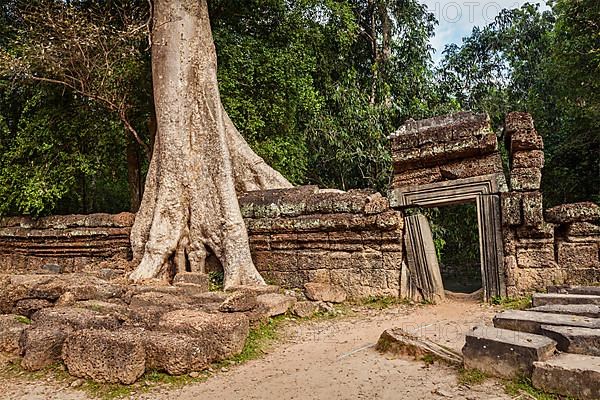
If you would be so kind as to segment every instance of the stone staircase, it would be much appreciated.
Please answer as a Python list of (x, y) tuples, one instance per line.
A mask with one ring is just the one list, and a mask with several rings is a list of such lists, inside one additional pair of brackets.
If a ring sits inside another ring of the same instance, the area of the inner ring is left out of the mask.
[(511, 310), (498, 313), (493, 320), (493, 327), (484, 326), (475, 328), (467, 334), (466, 343), (463, 348), (464, 364), (467, 369), (478, 369), (490, 375), (505, 378), (526, 377), (531, 379), (533, 386), (547, 392), (580, 399), (600, 399), (600, 287), (568, 286), (548, 287), (549, 293), (537, 293), (532, 296), (532, 308), (523, 311)]

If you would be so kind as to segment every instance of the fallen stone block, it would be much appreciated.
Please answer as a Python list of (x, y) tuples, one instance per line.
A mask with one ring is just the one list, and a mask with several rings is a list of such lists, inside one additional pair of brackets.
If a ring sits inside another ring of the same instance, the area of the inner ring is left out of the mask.
[(554, 393), (581, 399), (600, 399), (600, 357), (563, 353), (547, 361), (535, 362), (532, 380), (533, 386), (545, 392)]
[(205, 292), (209, 290), (209, 278), (208, 274), (193, 272), (181, 272), (176, 274), (173, 280), (173, 284), (184, 283), (189, 283), (198, 285), (205, 288)]
[(193, 337), (183, 334), (174, 334), (170, 332), (145, 331), (140, 335), (140, 339), (143, 343), (145, 351), (145, 366), (147, 370), (153, 370), (164, 371), (171, 375), (180, 375), (195, 371), (200, 371), (206, 368), (211, 360), (210, 359), (211, 351), (210, 344), (202, 339)]
[(29, 326), (26, 322), (26, 318), (22, 316), (11, 314), (0, 315), (0, 352), (9, 353), (18, 355), (19, 351), (19, 339), (23, 331)]
[(31, 319), (39, 325), (50, 324), (57, 324), (71, 327), (76, 330), (85, 329), (108, 329), (112, 330), (116, 329), (121, 325), (121, 321), (116, 316), (109, 314), (104, 314), (100, 312), (89, 309), (73, 307), (54, 307), (40, 310), (33, 315)]
[(595, 329), (576, 327), (542, 325), (541, 328), (542, 334), (556, 341), (557, 343), (557, 348), (561, 351), (571, 353), (592, 355), (593, 356), (600, 356), (600, 329)]
[(591, 295), (575, 294), (547, 293), (535, 293), (532, 298), (532, 306), (534, 307), (548, 305), (555, 305), (562, 304), (560, 305), (579, 304), (589, 304), (600, 305), (600, 296)]
[(406, 356), (417, 359), (421, 359), (425, 356), (432, 356), (449, 364), (462, 365), (463, 361), (461, 355), (424, 337), (415, 336), (406, 332), (400, 328), (386, 329), (381, 335), (375, 348), (379, 351), (389, 353), (398, 356)]
[(575, 315), (593, 318), (600, 318), (600, 306), (596, 305), (586, 304), (575, 304), (563, 305), (559, 304), (557, 305), (547, 305), (530, 308), (529, 311), (541, 312), (557, 314), (562, 314)]
[(319, 302), (305, 301), (297, 301), (292, 307), (292, 313), (296, 316), (302, 318), (307, 318), (312, 316), (320, 310)]
[(296, 301), (295, 297), (287, 296), (282, 294), (274, 293), (268, 293), (257, 296), (257, 301), (259, 306), (266, 310), (266, 314), (270, 317), (285, 314), (293, 305)]
[(69, 326), (53, 323), (39, 324), (35, 323), (29, 328), (23, 331), (19, 339), (19, 345), (22, 356), (21, 365), (24, 369), (31, 371), (36, 371), (44, 368), (61, 360), (63, 344), (67, 337), (73, 330)]
[(306, 295), (310, 300), (317, 301), (322, 301), (334, 303), (341, 303), (345, 301), (347, 296), (345, 291), (341, 287), (325, 283), (309, 282), (304, 285)]
[(210, 362), (221, 360), (240, 353), (244, 346), (247, 337), (249, 333), (249, 324), (248, 319), (243, 313), (216, 313), (212, 314), (200, 311), (188, 310), (177, 310), (166, 313), (162, 316), (159, 323), (159, 329), (163, 331), (167, 331), (179, 334), (183, 334), (203, 340), (210, 352), (207, 356)]
[(186, 297), (174, 294), (151, 291), (136, 294), (132, 297), (130, 303), (130, 307), (148, 307), (155, 306), (172, 309), (189, 308), (188, 300)]
[(552, 357), (556, 349), (556, 342), (544, 336), (484, 326), (486, 327), (476, 327), (466, 334), (466, 343), (462, 350), (465, 369), (476, 369), (493, 376), (504, 378), (513, 378), (521, 376), (531, 377), (533, 370), (533, 362), (538, 361), (544, 361)]
[(145, 353), (143, 344), (138, 335), (133, 332), (123, 331), (89, 330), (83, 330), (71, 333), (65, 341), (62, 353), (65, 364), (70, 374), (78, 377), (91, 379), (97, 382), (132, 384), (145, 372)]
[(47, 300), (41, 299), (24, 299), (16, 302), (16, 303), (13, 309), (16, 314), (25, 316), (30, 318), (39, 310), (45, 308), (53, 307), (54, 305), (53, 303)]
[(506, 329), (516, 331), (538, 334), (542, 334), (541, 327), (543, 325), (568, 326), (589, 328), (594, 329), (600, 329), (600, 319), (578, 316), (559, 314), (541, 313), (530, 311), (519, 311), (509, 310), (498, 314), (494, 317), (493, 321), (496, 328)]
[(258, 305), (256, 293), (245, 290), (240, 290), (230, 295), (221, 303), (219, 307), (219, 311), (226, 312), (241, 312), (248, 311), (254, 309)]

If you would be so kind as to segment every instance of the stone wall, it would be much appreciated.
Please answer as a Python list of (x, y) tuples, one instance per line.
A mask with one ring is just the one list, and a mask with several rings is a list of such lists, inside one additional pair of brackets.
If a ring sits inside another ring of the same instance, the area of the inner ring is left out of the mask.
[[(343, 287), (351, 298), (374, 295), (398, 295), (403, 250), (402, 239), (403, 219), (401, 213), (391, 210), (387, 200), (377, 193), (369, 191), (351, 191), (347, 192), (320, 190), (314, 185), (290, 189), (252, 192), (240, 197), (240, 206), (248, 228), (252, 254), (257, 267), (268, 282), (291, 288), (300, 288), (307, 282), (333, 283)], [(64, 273), (104, 267), (111, 268), (127, 268), (130, 255), (129, 232), (134, 219), (134, 214), (123, 213), (117, 215), (99, 214), (44, 217), (36, 220), (24, 217), (0, 219), (0, 272), (19, 272), (34, 271), (46, 264), (57, 264)]]
[(259, 271), (269, 281), (288, 288), (300, 287), (307, 282), (322, 282), (335, 284), (344, 288), (349, 296), (353, 298), (386, 295), (398, 296), (403, 252), (403, 219), (401, 213), (390, 209), (388, 201), (379, 194), (370, 191), (354, 190), (347, 192), (320, 190), (314, 185), (299, 188), (248, 193), (239, 200), (250, 236), (250, 243), (254, 261)]
[(508, 296), (514, 296), (535, 290), (544, 290), (547, 286), (566, 283), (573, 284), (585, 284), (598, 282), (600, 275), (599, 249), (600, 241), (600, 208), (592, 203), (582, 203), (559, 206), (543, 212), (543, 198), (540, 189), (541, 176), (544, 163), (543, 140), (536, 131), (531, 116), (525, 113), (512, 113), (507, 116), (505, 123), (505, 137), (510, 156), (510, 191), (502, 194), (502, 213), (506, 279)]
[(130, 256), (129, 232), (135, 216), (129, 213), (122, 213), (117, 215), (103, 214), (52, 216), (36, 219), (25, 217), (10, 217), (0, 218), (0, 272), (23, 272), (36, 270), (46, 264), (54, 264), (60, 266), (63, 272), (81, 271), (99, 262), (113, 260), (115, 264), (123, 264)]

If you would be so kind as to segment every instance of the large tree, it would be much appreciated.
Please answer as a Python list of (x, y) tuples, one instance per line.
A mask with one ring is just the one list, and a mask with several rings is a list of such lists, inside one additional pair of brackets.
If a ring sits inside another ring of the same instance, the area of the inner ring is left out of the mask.
[(283, 176), (271, 168), (250, 149), (227, 115), (221, 103), (217, 80), (217, 61), (210, 25), (206, 0), (154, 0), (153, 11), (152, 50), (152, 74), (157, 123), (156, 137), (141, 207), (136, 217), (131, 236), (134, 259), (140, 263), (130, 276), (135, 282), (168, 274), (172, 265), (178, 270), (203, 271), (207, 251), (214, 253), (224, 267), (224, 287), (265, 283), (252, 263), (246, 230), (235, 194), (243, 191), (291, 186)]

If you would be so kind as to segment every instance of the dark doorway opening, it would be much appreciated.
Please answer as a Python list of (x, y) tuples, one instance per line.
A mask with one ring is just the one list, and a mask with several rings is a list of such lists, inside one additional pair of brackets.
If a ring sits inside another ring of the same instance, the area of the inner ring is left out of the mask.
[(482, 278), (477, 211), (476, 203), (470, 202), (463, 204), (445, 206), (431, 210), (430, 223), (432, 230), (441, 273), (445, 291), (458, 293), (473, 293), (482, 288)]

